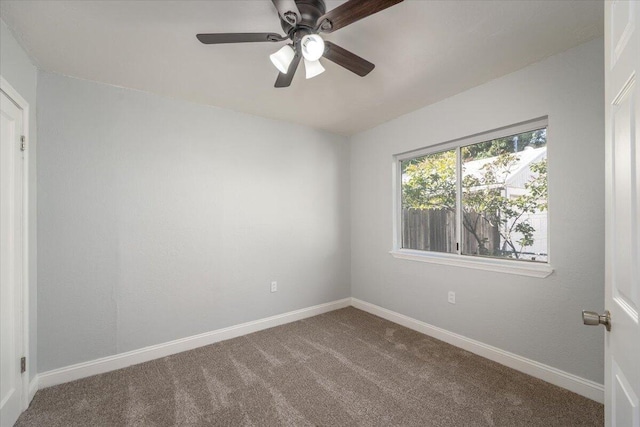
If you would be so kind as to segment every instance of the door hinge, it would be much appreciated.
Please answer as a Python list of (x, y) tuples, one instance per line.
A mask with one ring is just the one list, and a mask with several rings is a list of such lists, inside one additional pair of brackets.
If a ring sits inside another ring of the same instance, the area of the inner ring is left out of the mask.
[(22, 357), (20, 360), (21, 373), (27, 372), (26, 371), (26, 357)]
[(21, 151), (23, 151), (23, 153), (26, 149), (26, 139), (24, 135), (20, 138), (21, 143), (20, 146)]

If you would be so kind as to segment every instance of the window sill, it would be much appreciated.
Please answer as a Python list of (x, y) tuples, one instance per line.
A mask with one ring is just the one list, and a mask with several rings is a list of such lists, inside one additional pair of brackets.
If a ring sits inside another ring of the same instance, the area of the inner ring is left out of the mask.
[(484, 258), (478, 258), (470, 256), (429, 252), (416, 250), (404, 249), (396, 249), (389, 252), (393, 257), (401, 259), (467, 268), (477, 269), (539, 278), (544, 278), (548, 276), (553, 272), (553, 268), (549, 264), (537, 263), (522, 261), (512, 261)]

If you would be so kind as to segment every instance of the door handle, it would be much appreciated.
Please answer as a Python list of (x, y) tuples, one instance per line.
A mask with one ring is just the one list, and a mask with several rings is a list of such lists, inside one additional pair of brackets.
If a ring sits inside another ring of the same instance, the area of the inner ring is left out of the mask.
[(611, 331), (611, 319), (610, 312), (606, 309), (603, 315), (599, 315), (597, 312), (582, 310), (582, 317), (584, 325), (594, 326), (600, 325), (604, 325), (607, 331)]

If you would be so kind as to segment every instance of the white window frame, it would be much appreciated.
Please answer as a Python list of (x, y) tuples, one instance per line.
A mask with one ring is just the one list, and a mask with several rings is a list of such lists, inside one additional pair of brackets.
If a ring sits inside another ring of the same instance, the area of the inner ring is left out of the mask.
[[(394, 257), (400, 259), (424, 262), (527, 276), (541, 278), (549, 276), (553, 271), (551, 264), (550, 237), (550, 226), (547, 227), (547, 262), (543, 263), (475, 256), (462, 254), (462, 248), (459, 244), (456, 253), (448, 253), (408, 249), (402, 248), (402, 171), (401, 162), (410, 159), (449, 150), (455, 149), (459, 160), (461, 147), (547, 127), (547, 140), (549, 140), (549, 133), (548, 116), (465, 137), (435, 145), (394, 155), (392, 167), (393, 171), (393, 248), (389, 253)], [(456, 240), (460, 243), (462, 234), (461, 221), (462, 211), (461, 207), (462, 197), (461, 185), (462, 170), (461, 161), (456, 161), (457, 202), (456, 217)], [(547, 208), (547, 216), (548, 226), (550, 219), (550, 212)]]

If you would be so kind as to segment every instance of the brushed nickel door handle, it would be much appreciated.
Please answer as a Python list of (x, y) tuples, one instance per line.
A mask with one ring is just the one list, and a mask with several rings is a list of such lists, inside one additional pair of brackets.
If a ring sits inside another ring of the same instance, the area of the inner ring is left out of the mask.
[(611, 319), (610, 312), (606, 309), (603, 315), (600, 315), (596, 312), (583, 310), (582, 312), (583, 324), (591, 326), (604, 325), (608, 332), (611, 330)]

